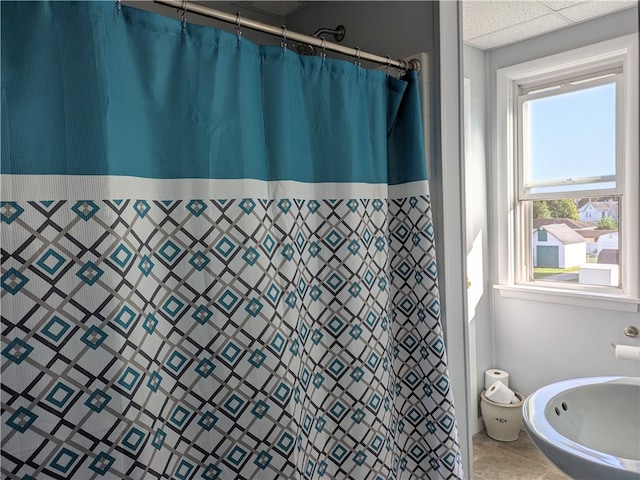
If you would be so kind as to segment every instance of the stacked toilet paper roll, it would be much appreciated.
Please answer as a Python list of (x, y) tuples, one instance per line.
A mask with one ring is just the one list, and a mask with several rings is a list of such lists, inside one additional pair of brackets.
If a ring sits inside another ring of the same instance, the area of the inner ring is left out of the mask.
[(505, 371), (498, 369), (489, 369), (485, 371), (485, 384), (484, 386), (485, 390), (489, 390), (490, 387), (497, 381), (502, 383), (507, 387), (509, 387), (509, 374)]
[(519, 399), (513, 390), (500, 381), (496, 381), (487, 389), (485, 393), (485, 397), (489, 400), (495, 403), (501, 404), (505, 404), (518, 403)]

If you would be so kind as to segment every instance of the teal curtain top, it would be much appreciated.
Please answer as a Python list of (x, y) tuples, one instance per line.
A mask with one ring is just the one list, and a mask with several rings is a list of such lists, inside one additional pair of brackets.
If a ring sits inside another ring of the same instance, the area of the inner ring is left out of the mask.
[(189, 24), (183, 29), (180, 21), (125, 6), (118, 12), (115, 2), (3, 2), (1, 19), (2, 89), (2, 174), (56, 175), (103, 175), (153, 178), (254, 179), (267, 181), (401, 183), (426, 179), (417, 75), (410, 71), (402, 80), (386, 76), (384, 72), (362, 69), (347, 61), (301, 56), (277, 46), (260, 46), (225, 31)]

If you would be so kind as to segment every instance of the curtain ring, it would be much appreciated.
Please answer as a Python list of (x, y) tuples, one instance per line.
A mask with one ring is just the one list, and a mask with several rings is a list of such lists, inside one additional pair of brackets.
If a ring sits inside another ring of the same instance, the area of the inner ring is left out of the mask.
[(241, 17), (240, 12), (237, 12), (236, 17), (236, 33), (238, 41), (239, 42), (241, 41), (242, 33), (240, 27)]
[(355, 47), (356, 53), (356, 60), (355, 64), (358, 68), (361, 67), (361, 63), (360, 59), (361, 55), (361, 51), (359, 47)]
[(284, 49), (282, 50), (286, 50), (287, 46), (286, 40), (287, 38), (287, 29), (285, 25), (281, 25), (282, 31), (282, 35), (283, 39), (281, 42), (281, 47)]
[(391, 57), (389, 56), (387, 56), (387, 66), (385, 70), (386, 76), (388, 77), (390, 73), (391, 63)]

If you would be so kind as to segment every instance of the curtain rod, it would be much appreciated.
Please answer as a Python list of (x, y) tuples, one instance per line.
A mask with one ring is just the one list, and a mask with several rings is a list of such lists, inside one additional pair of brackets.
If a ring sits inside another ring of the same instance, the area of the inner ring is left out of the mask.
[(188, 12), (234, 24), (240, 27), (244, 27), (298, 42), (304, 43), (318, 47), (362, 60), (366, 60), (391, 67), (395, 67), (401, 70), (413, 70), (420, 71), (420, 63), (418, 59), (404, 60), (395, 60), (378, 55), (362, 51), (358, 48), (347, 47), (305, 34), (289, 31), (284, 27), (279, 27), (248, 19), (241, 18), (239, 14), (235, 15), (183, 0), (154, 0), (154, 3), (176, 8), (184, 13)]

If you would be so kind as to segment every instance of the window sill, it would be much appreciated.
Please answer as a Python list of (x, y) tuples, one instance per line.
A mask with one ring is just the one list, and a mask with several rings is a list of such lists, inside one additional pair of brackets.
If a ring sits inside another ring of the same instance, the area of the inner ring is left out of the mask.
[(639, 311), (640, 299), (622, 295), (598, 293), (594, 292), (575, 291), (556, 289), (526, 285), (494, 285), (494, 289), (498, 290), (501, 297), (505, 298), (518, 299), (536, 302), (550, 303), (568, 305), (573, 305), (588, 308), (595, 308), (609, 310), (635, 313)]

